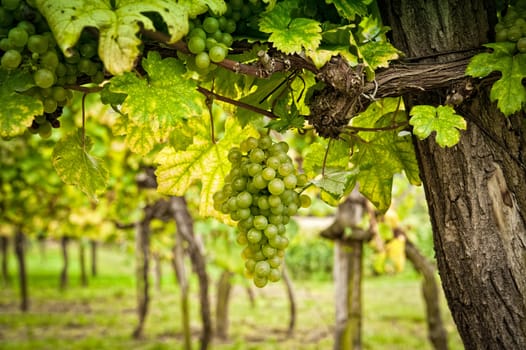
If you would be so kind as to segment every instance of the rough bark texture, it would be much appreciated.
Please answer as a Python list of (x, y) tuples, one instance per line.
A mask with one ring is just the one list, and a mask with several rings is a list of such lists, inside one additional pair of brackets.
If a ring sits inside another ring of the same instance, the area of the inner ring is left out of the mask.
[(69, 239), (66, 235), (61, 238), (61, 249), (63, 261), (62, 269), (60, 275), (59, 288), (63, 291), (66, 287), (67, 289), (68, 281), (68, 270), (69, 264), (68, 245)]
[[(526, 127), (523, 115), (506, 118), (490, 103), (487, 88), (479, 88), (472, 97), (456, 109), (468, 120), (468, 130), (463, 133), (459, 144), (451, 148), (441, 149), (432, 138), (415, 142), (418, 159), (432, 221), (437, 262), (446, 297), (466, 349), (526, 349), (526, 246), (526, 137)], [(478, 0), (464, 1), (445, 0), (419, 1), (380, 1), (385, 24), (392, 27), (393, 44), (410, 56), (424, 56), (435, 53), (476, 47), (489, 40), (489, 33), (494, 21), (493, 1)], [(417, 95), (404, 95), (407, 109), (416, 104), (438, 104), (444, 101), (445, 92), (438, 90)], [(434, 59), (437, 63), (457, 59), (459, 55), (443, 55)]]
[(9, 241), (9, 237), (5, 236), (0, 236), (0, 243), (1, 265), (2, 281), (5, 286), (6, 286), (10, 284), (10, 278), (8, 266), (8, 257)]
[(212, 338), (212, 325), (208, 287), (208, 277), (206, 272), (205, 259), (202, 252), (193, 230), (193, 220), (190, 214), (184, 197), (172, 197), (171, 203), (177, 229), (187, 243), (190, 257), (199, 281), (199, 295), (201, 310), (201, 317), (203, 325), (200, 348), (202, 350), (207, 349)]
[(232, 286), (231, 280), (233, 273), (227, 270), (223, 271), (218, 280), (216, 290), (217, 288), (216, 311), (216, 335), (220, 338), (224, 340), (228, 338), (228, 330), (229, 326), (228, 309), (230, 298), (230, 294)]
[(27, 281), (27, 276), (25, 258), (25, 236), (21, 230), (17, 229), (15, 233), (14, 245), (15, 253), (18, 265), (19, 278), (20, 292), (21, 301), (20, 302), (20, 307), (21, 311), (26, 312), (29, 308), (29, 299)]
[(148, 277), (149, 263), (149, 247), (150, 223), (152, 215), (149, 211), (151, 211), (151, 207), (147, 206), (145, 209), (145, 218), (136, 224), (136, 272), (137, 306), (137, 311), (139, 319), (138, 324), (131, 335), (135, 338), (141, 338), (148, 310), (149, 302), (149, 281)]

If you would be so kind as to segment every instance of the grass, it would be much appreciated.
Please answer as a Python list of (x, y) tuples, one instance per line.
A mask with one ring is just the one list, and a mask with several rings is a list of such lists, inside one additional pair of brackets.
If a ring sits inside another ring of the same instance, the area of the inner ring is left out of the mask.
[[(75, 244), (71, 244), (70, 287), (64, 291), (58, 291), (58, 279), (61, 263), (58, 245), (49, 245), (44, 259), (35, 246), (30, 247), (27, 260), (29, 277), (30, 311), (22, 314), (18, 309), (18, 290), (15, 284), (15, 260), (10, 260), (11, 286), (0, 288), (0, 350), (74, 349), (136, 349), (143, 350), (182, 349), (182, 336), (179, 307), (179, 292), (169, 266), (165, 265), (161, 290), (152, 289), (152, 300), (142, 340), (132, 340), (131, 334), (137, 322), (135, 307), (134, 260), (132, 255), (116, 247), (99, 248), (99, 275), (89, 280), (89, 287), (81, 287)], [(211, 349), (226, 350), (243, 349), (331, 349), (334, 323), (333, 300), (333, 288), (331, 282), (309, 281), (294, 281), (298, 309), (296, 328), (293, 337), (285, 336), (289, 318), (287, 299), (284, 286), (280, 282), (255, 291), (257, 304), (251, 306), (245, 289), (240, 284), (234, 287), (230, 307), (230, 337), (228, 341), (214, 339)], [(402, 276), (387, 276), (365, 279), (363, 294), (363, 341), (364, 349), (432, 350), (427, 340), (423, 301), (420, 294), (420, 280), (409, 272)], [(197, 347), (200, 327), (196, 280), (192, 280), (191, 323), (195, 349)], [(464, 349), (444, 303), (443, 309), (451, 349)], [(213, 305), (215, 289), (212, 283), (210, 296)]]

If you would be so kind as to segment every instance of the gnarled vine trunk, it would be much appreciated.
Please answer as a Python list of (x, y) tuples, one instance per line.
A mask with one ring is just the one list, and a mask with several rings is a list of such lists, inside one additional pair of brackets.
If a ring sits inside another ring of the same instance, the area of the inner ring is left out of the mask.
[[(469, 123), (457, 146), (442, 149), (434, 141), (433, 137), (414, 143), (431, 216), (438, 267), (448, 303), (466, 349), (526, 349), (526, 232), (526, 127), (524, 114), (505, 118), (489, 100), (488, 86), (475, 86), (474, 94), (456, 109)], [(407, 57), (426, 57), (425, 62), (443, 62), (459, 58), (459, 51), (475, 48), (490, 40), (495, 18), (494, 1), (484, 0), (457, 1), (453, 0), (379, 1), (385, 24), (391, 26), (394, 45), (403, 51)], [(443, 104), (448, 91), (436, 90), (403, 96), (408, 109), (417, 104)]]

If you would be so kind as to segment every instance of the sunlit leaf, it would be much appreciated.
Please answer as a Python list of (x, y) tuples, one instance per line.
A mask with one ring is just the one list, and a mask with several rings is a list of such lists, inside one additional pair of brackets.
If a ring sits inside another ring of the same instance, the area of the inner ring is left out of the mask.
[(279, 3), (270, 11), (263, 13), (259, 24), (261, 32), (270, 33), (269, 41), (273, 43), (276, 48), (286, 53), (298, 53), (304, 50), (313, 50), (318, 47), (322, 39), (321, 32), (321, 27), (319, 22), (308, 18), (294, 18), (291, 13), (300, 6), (298, 0), (292, 0)]
[[(110, 0), (35, 0), (36, 5), (47, 21), (58, 43), (66, 56), (70, 56), (84, 28), (91, 27), (98, 29), (99, 35), (99, 46), (98, 53), (108, 71), (113, 74), (119, 74), (131, 70), (140, 52), (139, 47), (141, 40), (138, 35), (141, 28), (155, 30), (154, 22), (144, 14), (151, 12), (158, 13), (166, 24), (170, 37), (170, 42), (175, 42), (181, 39), (188, 31), (188, 18), (204, 12), (208, 9), (205, 1), (182, 0), (178, 1), (160, 0), (143, 1), (127, 0), (114, 1)], [(224, 3), (216, 1), (209, 2), (219, 10), (224, 9)]]
[(198, 136), (194, 138), (194, 142), (186, 150), (178, 151), (171, 146), (166, 147), (156, 156), (156, 161), (159, 165), (156, 171), (158, 186), (158, 191), (165, 194), (183, 196), (192, 184), (199, 182), (201, 186), (199, 209), (199, 214), (203, 216), (211, 216), (222, 217), (213, 207), (213, 194), (222, 188), (226, 174), (230, 171), (230, 163), (226, 160), (230, 149), (248, 136), (257, 136), (258, 132), (250, 125), (244, 128), (239, 125), (235, 119), (227, 119), (226, 132), (223, 138), (215, 144), (209, 139)]
[(410, 114), (411, 115), (410, 124), (413, 125), (413, 133), (421, 139), (427, 138), (432, 132), (436, 132), (436, 142), (442, 147), (450, 147), (458, 143), (460, 136), (460, 130), (465, 130), (467, 126), (466, 122), (463, 117), (455, 113), (455, 110), (450, 106), (438, 106), (437, 108), (427, 105), (422, 105), (418, 106), (415, 106), (411, 109)]
[(93, 145), (89, 137), (85, 137), (85, 144), (83, 140), (82, 131), (78, 131), (63, 137), (58, 141), (53, 151), (53, 164), (59, 176), (66, 184), (70, 184), (76, 186), (93, 199), (97, 199), (97, 192), (105, 189), (107, 184), (109, 175), (107, 170), (100, 159), (93, 156), (88, 153)]
[(161, 142), (166, 140), (179, 122), (183, 121), (201, 112), (200, 100), (203, 96), (196, 91), (196, 83), (192, 80), (183, 77), (184, 67), (182, 63), (174, 58), (161, 59), (160, 55), (156, 52), (150, 52), (147, 58), (143, 60), (142, 66), (148, 74), (148, 78), (143, 78), (131, 73), (125, 73), (111, 79), (110, 92), (128, 94), (121, 107), (121, 111), (129, 116), (127, 141), (129, 141), (132, 149), (140, 154), (146, 154), (152, 149), (155, 141)]
[(504, 115), (508, 116), (521, 110), (526, 101), (526, 88), (522, 82), (526, 75), (526, 53), (514, 53), (516, 44), (509, 42), (498, 42), (484, 45), (494, 50), (490, 53), (482, 53), (473, 57), (466, 70), (466, 75), (482, 78), (487, 76), (494, 71), (500, 71), (502, 75), (492, 86), (490, 96), (491, 101), (498, 101), (497, 105)]

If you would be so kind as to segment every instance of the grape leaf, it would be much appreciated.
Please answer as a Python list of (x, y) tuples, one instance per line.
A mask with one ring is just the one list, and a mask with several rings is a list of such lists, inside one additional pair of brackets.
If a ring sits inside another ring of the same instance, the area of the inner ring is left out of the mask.
[(320, 176), (311, 181), (315, 185), (328, 194), (334, 199), (339, 200), (345, 194), (354, 187), (356, 179), (356, 172), (352, 172), (347, 170), (343, 171), (339, 169), (335, 169), (327, 168), (322, 176)]
[(491, 101), (498, 101), (497, 105), (504, 115), (508, 116), (521, 110), (526, 101), (526, 87), (522, 84), (522, 80), (526, 77), (526, 53), (522, 53), (514, 54), (516, 44), (508, 42), (489, 43), (484, 46), (494, 49), (492, 53), (482, 53), (473, 57), (467, 67), (466, 71), (466, 75), (482, 78), (487, 76), (494, 71), (500, 71), (502, 74), (501, 78), (494, 83), (491, 89), (490, 97)]
[(109, 175), (108, 171), (101, 160), (89, 154), (88, 151), (92, 148), (93, 144), (90, 138), (86, 137), (84, 146), (83, 143), (82, 130), (78, 131), (62, 137), (56, 144), (52, 154), (53, 164), (59, 176), (64, 183), (74, 185), (80, 189), (93, 200), (97, 200), (97, 192), (103, 190), (107, 185)]
[(0, 137), (8, 138), (23, 134), (31, 124), (35, 115), (41, 115), (43, 112), (43, 106), (42, 102), (34, 97), (21, 94), (17, 92), (26, 89), (26, 79), (22, 76), (15, 74), (11, 74), (0, 68), (0, 101), (3, 101), (0, 111)]
[(263, 13), (259, 25), (260, 30), (265, 33), (270, 33), (269, 41), (273, 43), (275, 47), (285, 53), (301, 53), (303, 49), (310, 50), (316, 49), (319, 45), (322, 39), (320, 22), (306, 18), (292, 18), (292, 12), (300, 6), (298, 0), (291, 0), (278, 3), (271, 11)]
[[(323, 171), (323, 165), (327, 168), (344, 170), (348, 168), (350, 153), (350, 147), (348, 143), (341, 140), (332, 140), (329, 147), (325, 139), (320, 141), (310, 144), (305, 151), (305, 154), (303, 162), (303, 169), (309, 178), (314, 178)], [(328, 153), (326, 156), (328, 146), (329, 148)]]
[(349, 20), (354, 20), (355, 16), (358, 15), (364, 16), (363, 15), (367, 14), (367, 5), (372, 2), (369, 0), (326, 0), (326, 4), (334, 4), (340, 16)]
[(157, 156), (155, 160), (159, 165), (156, 171), (158, 186), (158, 191), (165, 194), (182, 196), (193, 183), (201, 182), (201, 189), (199, 207), (199, 214), (203, 216), (215, 216), (222, 219), (220, 214), (213, 207), (213, 194), (222, 188), (226, 174), (230, 171), (230, 163), (224, 160), (228, 158), (228, 152), (233, 146), (238, 145), (241, 140), (251, 136), (258, 137), (258, 132), (250, 124), (243, 129), (233, 117), (226, 121), (226, 131), (224, 137), (215, 144), (210, 141), (210, 135), (197, 134), (194, 138), (194, 142), (184, 151), (177, 151), (171, 146), (164, 147)]
[(393, 176), (398, 173), (405, 171), (407, 177), (413, 184), (418, 185), (420, 182), (418, 175), (418, 168), (413, 146), (410, 135), (400, 136), (394, 131), (387, 132), (377, 132), (375, 138), (368, 142), (357, 142), (354, 151), (353, 155), (350, 160), (352, 164), (356, 164), (359, 170), (356, 179), (359, 184), (360, 192), (372, 202), (380, 211), (384, 211), (389, 208), (391, 201), (391, 197)]
[(399, 58), (400, 51), (393, 46), (389, 43), (384, 41), (371, 41), (359, 47), (360, 53), (362, 54), (364, 62), (373, 70), (383, 67), (388, 67), (390, 60), (394, 60)]
[(450, 106), (438, 106), (437, 108), (427, 105), (422, 105), (418, 106), (414, 106), (410, 112), (411, 118), (409, 122), (413, 127), (413, 133), (421, 139), (428, 137), (434, 130), (436, 133), (436, 142), (442, 147), (450, 147), (458, 143), (460, 136), (459, 130), (465, 130), (467, 126), (463, 117), (455, 113), (455, 110)]
[(155, 140), (160, 142), (169, 137), (171, 131), (182, 121), (202, 111), (201, 104), (202, 95), (197, 92), (195, 82), (182, 76), (185, 71), (183, 64), (174, 58), (161, 59), (158, 52), (149, 52), (148, 57), (142, 61), (142, 66), (148, 74), (148, 79), (142, 78), (130, 72), (111, 78), (110, 92), (123, 93), (128, 95), (122, 104), (121, 111), (129, 115), (128, 128), (130, 147), (141, 154), (147, 154), (152, 148)]
[[(188, 19), (206, 11), (207, 7), (205, 1), (184, 0), (180, 1), (158, 0), (145, 1), (125, 0), (70, 0), (66, 1), (48, 0), (35, 0), (36, 6), (46, 19), (65, 56), (70, 56), (74, 53), (73, 48), (77, 42), (84, 28), (89, 27), (97, 28), (99, 32), (99, 46), (98, 53), (107, 71), (115, 75), (131, 70), (140, 52), (139, 47), (141, 39), (137, 37), (141, 27), (148, 30), (155, 30), (154, 23), (144, 14), (150, 12), (156, 12), (162, 17), (167, 26), (171, 43), (178, 41), (188, 32)], [(211, 4), (223, 9), (220, 1), (210, 1)]]

